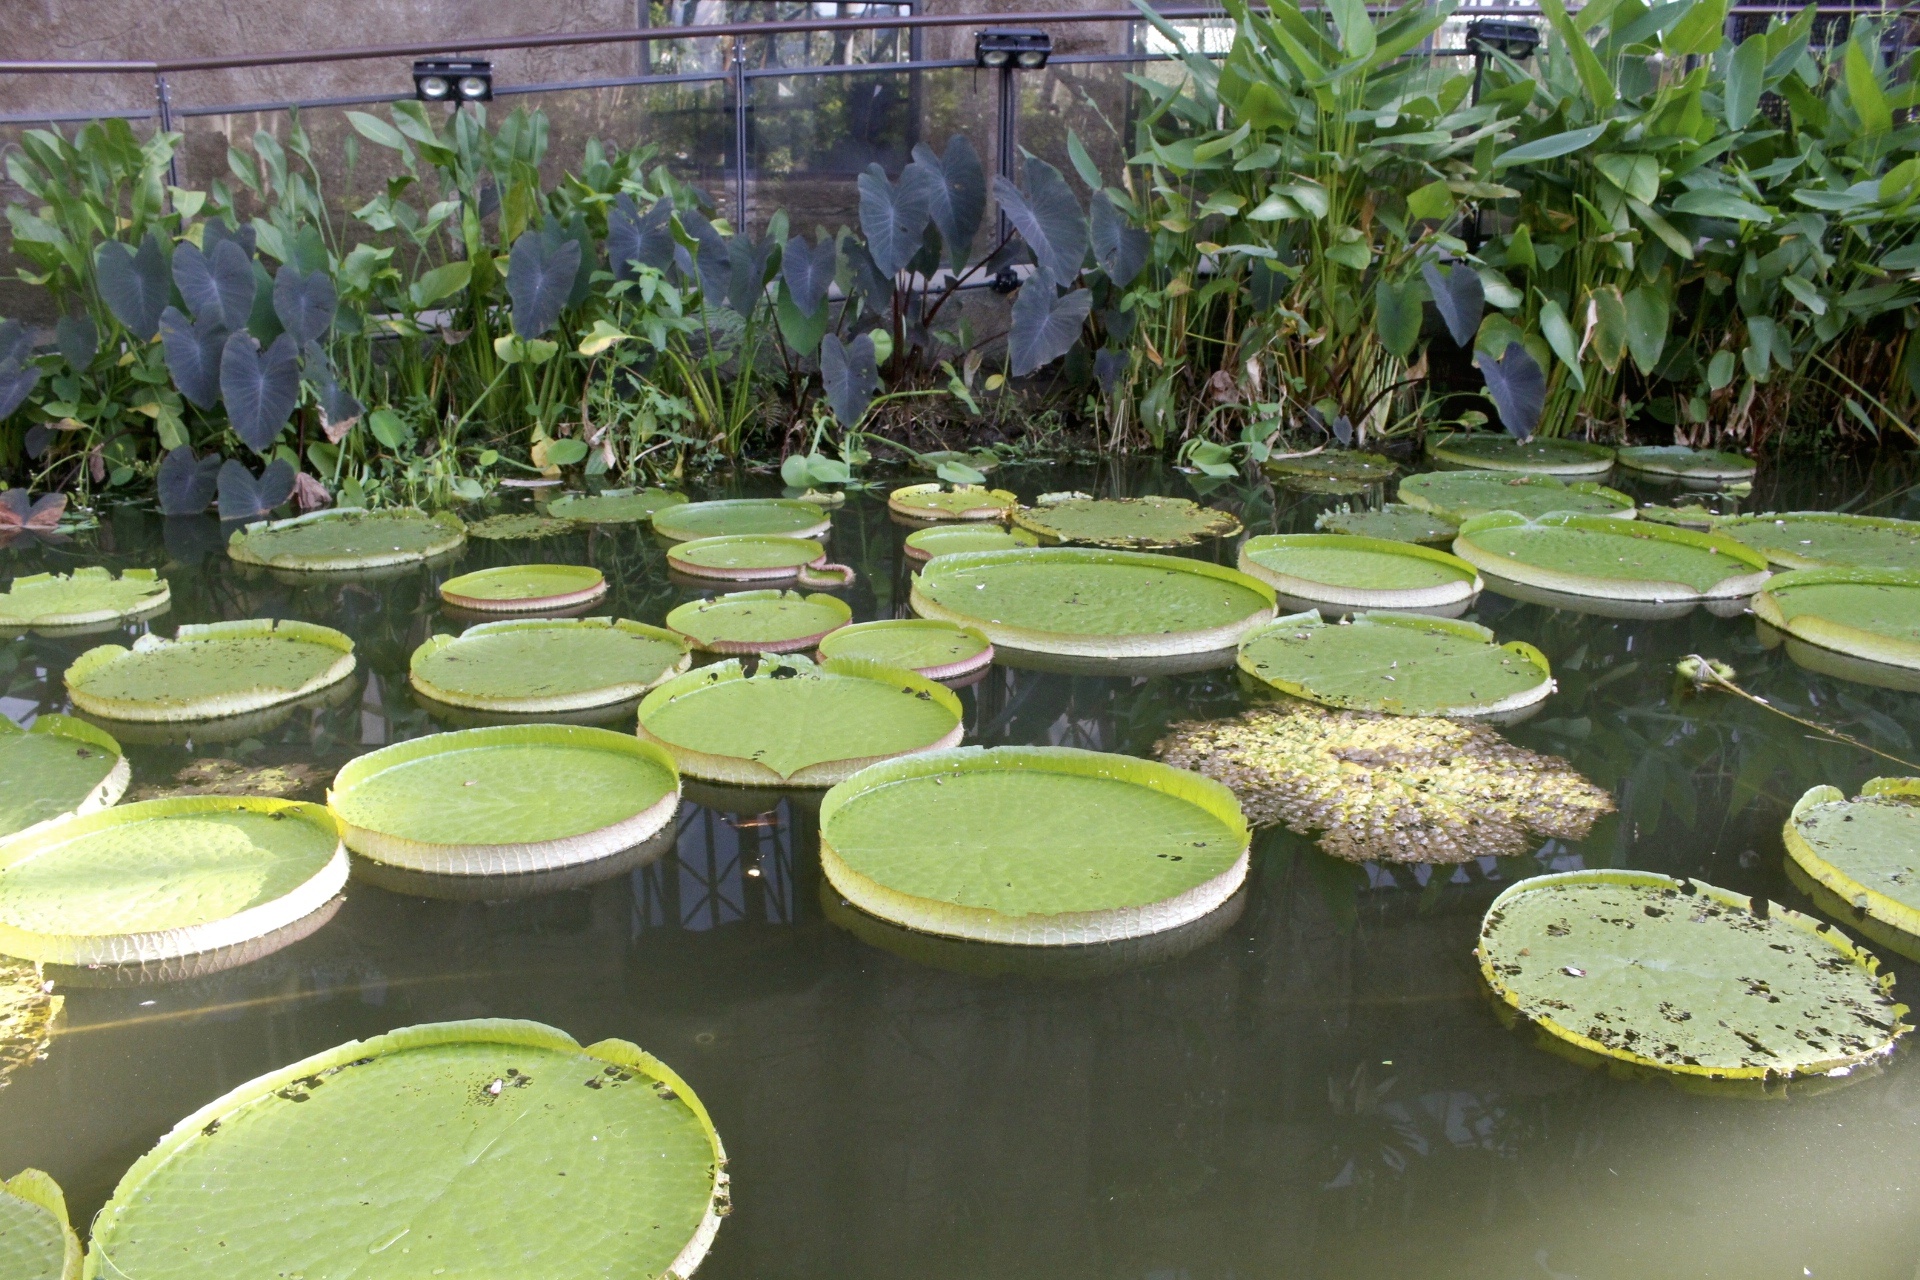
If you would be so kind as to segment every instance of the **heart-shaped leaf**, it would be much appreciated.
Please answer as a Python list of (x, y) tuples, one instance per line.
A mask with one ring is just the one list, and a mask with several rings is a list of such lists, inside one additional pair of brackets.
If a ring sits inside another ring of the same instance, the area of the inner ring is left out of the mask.
[(31, 355), (32, 348), (31, 337), (24, 326), (14, 321), (0, 321), (0, 362), (11, 362), (24, 366)]
[(253, 225), (246, 223), (234, 229), (218, 219), (211, 219), (202, 224), (202, 249), (211, 254), (219, 243), (230, 241), (236, 243), (251, 260), (256, 254), (257, 234)]
[(564, 240), (570, 240), (578, 246), (579, 258), (566, 301), (566, 307), (575, 307), (586, 301), (592, 293), (592, 275), (598, 264), (596, 244), (586, 227), (584, 215), (576, 210), (563, 225), (549, 217), (542, 231), (550, 249), (556, 247)]
[(1091, 310), (1092, 293), (1082, 288), (1060, 297), (1052, 278), (1043, 270), (1038, 270), (1021, 287), (1012, 309), (1008, 346), (1013, 376), (1023, 376), (1065, 355), (1074, 345)]
[(158, 330), (160, 315), (170, 301), (171, 284), (164, 250), (156, 233), (149, 232), (137, 252), (125, 243), (108, 240), (99, 246), (95, 255), (96, 280), (99, 293), (116, 319), (139, 341), (149, 341)]
[(256, 284), (252, 261), (238, 243), (228, 240), (217, 243), (209, 253), (189, 242), (183, 242), (176, 247), (173, 258), (173, 280), (195, 319), (209, 318), (225, 330), (232, 331), (245, 326), (254, 308)]
[(1106, 396), (1112, 397), (1129, 365), (1128, 353), (1123, 349), (1104, 347), (1094, 355), (1094, 375)]
[(31, 501), (27, 489), (16, 488), (0, 492), (0, 530), (28, 530), (38, 532), (49, 532), (54, 529), (67, 504), (65, 493), (44, 494), (38, 501)]
[(825, 301), (838, 268), (838, 247), (832, 239), (824, 239), (817, 245), (809, 247), (803, 237), (797, 235), (788, 241), (783, 254), (782, 277), (791, 295), (794, 306), (803, 315), (810, 316), (816, 313)]
[(37, 366), (25, 365), (17, 358), (0, 359), (0, 420), (6, 419), (22, 405), (39, 381), (41, 371)]
[(1058, 281), (1070, 283), (1079, 275), (1088, 249), (1088, 221), (1060, 171), (1044, 161), (1029, 156), (1025, 166), (1027, 190), (1023, 193), (1003, 176), (995, 177), (993, 189), (999, 204), (1030, 249), (1037, 263)]
[(1427, 263), (1422, 265), (1422, 274), (1436, 307), (1439, 311), (1450, 335), (1459, 347), (1468, 347), (1473, 343), (1481, 322), (1485, 303), (1483, 284), (1477, 274), (1465, 263), (1459, 263), (1444, 273), (1435, 263)]
[(175, 386), (186, 399), (202, 409), (211, 409), (220, 399), (223, 352), (229, 335), (216, 313), (209, 310), (200, 321), (191, 321), (175, 307), (169, 306), (162, 313), (160, 333), (165, 361)]
[(867, 314), (884, 318), (890, 313), (894, 295), (893, 277), (880, 272), (866, 246), (857, 240), (849, 238), (843, 246), (856, 283), (861, 295), (863, 309)]
[[(57, 322), (55, 330), (55, 345), (73, 370), (82, 371), (88, 368), (98, 351), (98, 336), (96, 326), (90, 317), (83, 314), (78, 316), (64, 316)], [(7, 353), (0, 348), (0, 360), (7, 358)]]
[(321, 428), (329, 443), (338, 444), (352, 428), (364, 412), (364, 407), (351, 392), (338, 381), (337, 374), (325, 352), (316, 343), (309, 348), (303, 363), (303, 377), (314, 388), (321, 417)]
[(608, 215), (608, 254), (616, 278), (626, 279), (634, 277), (635, 262), (665, 273), (675, 261), (675, 247), (670, 222), (675, 208), (671, 199), (659, 200), (643, 214), (639, 212), (631, 196), (622, 194)]
[(890, 278), (902, 270), (921, 248), (924, 231), (930, 221), (934, 197), (933, 182), (924, 169), (909, 165), (897, 182), (889, 182), (882, 166), (870, 164), (857, 180), (860, 202), (860, 222), (868, 249), (878, 270)]
[(298, 351), (290, 335), (283, 333), (262, 353), (249, 333), (239, 332), (231, 334), (224, 345), (220, 370), (220, 386), (232, 429), (256, 454), (268, 453), (297, 404), (300, 384)]
[(292, 337), (296, 345), (303, 347), (325, 335), (332, 327), (337, 305), (336, 286), (322, 269), (304, 273), (289, 264), (282, 267), (275, 278), (272, 297), (274, 310), (285, 332)]
[(1145, 232), (1128, 224), (1103, 190), (1095, 193), (1092, 199), (1090, 220), (1091, 242), (1096, 261), (1113, 285), (1123, 288), (1132, 282), (1145, 266), (1149, 256), (1151, 241)]
[(256, 519), (269, 513), (291, 497), (295, 484), (295, 468), (283, 458), (277, 458), (266, 466), (257, 479), (236, 459), (228, 459), (217, 473), (218, 508), (220, 519), (225, 521)]
[(979, 154), (966, 134), (954, 134), (943, 153), (938, 155), (924, 143), (914, 146), (913, 161), (932, 180), (926, 184), (931, 196), (931, 217), (941, 236), (949, 265), (957, 271), (966, 263), (985, 211), (987, 187), (986, 178)]
[(740, 235), (733, 238), (728, 247), (729, 278), (726, 299), (726, 304), (743, 317), (751, 314), (764, 298), (770, 274), (771, 259), (775, 246), (770, 239), (755, 243), (748, 236)]
[(515, 333), (523, 339), (539, 338), (554, 326), (571, 293), (581, 262), (580, 244), (569, 238), (550, 239), (535, 231), (525, 232), (516, 240), (510, 252), (506, 286), (512, 305), (512, 322)]
[(692, 209), (677, 214), (681, 225), (697, 246), (694, 257), (703, 296), (707, 305), (716, 307), (724, 304), (731, 278), (730, 245), (703, 215)]
[(837, 420), (844, 428), (851, 429), (858, 424), (871, 404), (879, 384), (874, 345), (870, 334), (861, 334), (845, 345), (836, 334), (827, 334), (822, 339), (820, 355), (824, 392)]
[(1502, 423), (1510, 435), (1523, 442), (1531, 438), (1544, 409), (1546, 393), (1546, 378), (1539, 365), (1520, 343), (1513, 342), (1498, 361), (1490, 359), (1485, 352), (1476, 352), (1475, 362), (1481, 371)]
[(217, 478), (222, 468), (222, 458), (213, 453), (197, 458), (190, 447), (183, 446), (168, 452), (158, 469), (157, 484), (158, 501), (162, 514), (169, 516), (189, 516), (201, 514), (213, 502), (218, 491)]

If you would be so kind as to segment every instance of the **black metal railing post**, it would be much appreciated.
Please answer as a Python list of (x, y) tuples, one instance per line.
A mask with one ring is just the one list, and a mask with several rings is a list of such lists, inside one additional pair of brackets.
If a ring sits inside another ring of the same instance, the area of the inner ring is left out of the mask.
[(746, 74), (743, 38), (734, 37), (732, 52), (732, 66), (735, 90), (735, 184), (736, 234), (745, 234), (747, 230), (748, 167), (747, 154), (749, 133), (747, 116), (749, 83)]
[[(1015, 70), (1012, 61), (998, 69), (996, 147), (996, 173), (1012, 182), (1016, 182), (1015, 163), (1017, 152), (1016, 130), (1018, 110), (1018, 97), (1015, 82)], [(998, 237), (1002, 242), (1009, 236), (1010, 223), (1003, 209), (998, 216)]]
[[(169, 83), (164, 72), (155, 72), (155, 91), (158, 127), (161, 133), (170, 133), (173, 127), (173, 117)], [(168, 186), (177, 188), (180, 184), (177, 149), (169, 155), (168, 174)], [(169, 206), (172, 197), (168, 195)]]

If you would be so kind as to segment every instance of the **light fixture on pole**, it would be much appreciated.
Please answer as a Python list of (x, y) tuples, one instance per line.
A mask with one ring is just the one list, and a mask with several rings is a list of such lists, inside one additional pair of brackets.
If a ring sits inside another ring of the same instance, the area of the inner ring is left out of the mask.
[(412, 69), (416, 98), (428, 102), (489, 102), (493, 96), (493, 72), (491, 62), (483, 60), (426, 59), (414, 61)]
[[(1014, 160), (1017, 150), (1015, 138), (1018, 110), (1018, 96), (1012, 83), (1015, 70), (1040, 70), (1046, 66), (1052, 51), (1051, 37), (1045, 31), (1025, 28), (1000, 28), (977, 31), (975, 37), (975, 58), (977, 67), (999, 71), (996, 172), (1010, 181), (1014, 181)], [(1003, 242), (1010, 232), (1006, 214), (1001, 212), (998, 219), (999, 236)]]

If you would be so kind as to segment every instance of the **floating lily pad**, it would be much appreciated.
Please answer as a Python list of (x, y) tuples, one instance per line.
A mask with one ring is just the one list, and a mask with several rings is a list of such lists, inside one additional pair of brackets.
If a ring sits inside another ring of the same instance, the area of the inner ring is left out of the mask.
[(1900, 1019), (1907, 1009), (1892, 998), (1892, 975), (1879, 975), (1876, 960), (1823, 922), (1705, 884), (1641, 871), (1591, 870), (1541, 876), (1515, 883), (1496, 898), (1482, 923), (1477, 954), (1484, 979), (1497, 995), (1549, 1034), (1597, 1054), (1665, 1072), (1718, 1079), (1781, 1078), (1838, 1071), (1887, 1053), (1907, 1027)]
[(1039, 539), (1025, 528), (1010, 528), (987, 524), (964, 524), (960, 525), (940, 525), (916, 530), (906, 536), (904, 543), (906, 558), (920, 563), (935, 556), (975, 551), (1003, 550), (1037, 546)]
[(831, 515), (818, 504), (795, 499), (734, 499), (666, 505), (655, 511), (651, 519), (656, 533), (675, 542), (734, 535), (766, 535), (816, 538), (825, 535), (831, 528)]
[(581, 527), (574, 520), (530, 513), (505, 513), (492, 516), (466, 525), (467, 536), (488, 540), (530, 540), (548, 538), (576, 532)]
[(128, 804), (53, 825), (0, 844), (0, 953), (51, 963), (73, 965), (119, 964), (190, 954), (251, 940), (302, 918), (323, 906), (344, 885), (349, 869), (337, 822), (319, 805), (270, 799), (214, 796), (180, 798)]
[(672, 490), (642, 488), (638, 489), (608, 489), (596, 494), (569, 494), (556, 498), (547, 505), (547, 513), (557, 518), (588, 523), (635, 523), (648, 520), (664, 507), (686, 504), (688, 500), (684, 494)]
[(819, 832), (822, 870), (839, 894), (868, 914), (929, 933), (1010, 944), (1060, 946), (1144, 936), (1195, 921), (1223, 905), (1245, 879), (1250, 836), (1238, 803), (1224, 786), (1195, 774), (1133, 757), (1055, 747), (1003, 747), (936, 752), (875, 766), (833, 789), (822, 804)]
[(937, 521), (1006, 519), (1018, 505), (1018, 498), (1012, 492), (973, 485), (948, 486), (938, 482), (906, 486), (893, 490), (888, 497), (888, 506), (894, 513), (916, 520)]
[(1344, 504), (1339, 508), (1316, 516), (1315, 528), (1324, 532), (1413, 543), (1440, 545), (1450, 544), (1457, 532), (1457, 525), (1452, 521), (1412, 506), (1401, 504), (1389, 504), (1378, 510), (1351, 511)]
[(1232, 647), (1245, 633), (1275, 616), (1273, 588), (1242, 573), (1194, 559), (1148, 553), (1059, 547), (941, 555), (912, 578), (911, 605), (920, 616), (977, 627), (995, 644), (1036, 652), (1075, 656), (1144, 658), (1208, 652)]
[(131, 770), (118, 743), (110, 735), (82, 721), (54, 713), (38, 716), (30, 730), (23, 731), (11, 719), (0, 715), (0, 838), (54, 821), (107, 808), (117, 802), (127, 787)]
[(1849, 801), (1837, 787), (1819, 785), (1806, 792), (1795, 805), (1782, 831), (1788, 855), (1805, 873), (1856, 910), (1909, 936), (1920, 935), (1920, 778), (1876, 778), (1865, 783), (1859, 796)]
[(657, 746), (613, 730), (568, 725), (519, 725), (461, 730), (407, 740), (358, 757), (339, 770), (329, 796), (329, 805), (345, 825), (346, 846), (364, 857), (413, 870), (446, 874), (494, 875), (542, 870), (596, 860), (648, 840), (670, 820), (679, 803), (679, 779), (671, 757)]
[(198, 980), (257, 962), (313, 935), (333, 919), (346, 899), (337, 893), (320, 907), (293, 922), (248, 941), (181, 956), (112, 965), (67, 966), (50, 964), (43, 967), (48, 979), (63, 989), (108, 989), (181, 983)]
[(823, 544), (813, 539), (770, 535), (733, 535), (680, 542), (667, 549), (668, 564), (680, 573), (699, 578), (742, 581), (798, 580), (802, 585), (816, 587), (851, 585), (855, 572), (846, 566), (828, 562)]
[(170, 586), (151, 569), (126, 569), (117, 577), (101, 566), (76, 569), (69, 575), (45, 573), (16, 577), (7, 591), (0, 594), (0, 635), (33, 629), (56, 635), (97, 629), (160, 613), (170, 602)]
[[(52, 1025), (64, 1007), (64, 998), (51, 990), (53, 984), (46, 980), (40, 966), (30, 961), (15, 960), (0, 956), (0, 1088), (4, 1087), (14, 1073), (46, 1058), (52, 1038)], [(5, 1241), (5, 1227), (0, 1225), (0, 1242)], [(4, 1243), (0, 1243), (0, 1260), (5, 1258)]]
[(1480, 577), (1472, 565), (1448, 553), (1410, 543), (1335, 534), (1262, 535), (1245, 541), (1239, 551), (1238, 568), (1274, 587), (1282, 595), (1312, 604), (1347, 609), (1465, 610), (1482, 588)]
[(64, 1194), (51, 1177), (38, 1169), (25, 1169), (11, 1179), (0, 1181), (0, 1274), (11, 1280), (80, 1280), (82, 1273), (82, 1247), (69, 1223)]
[(1324, 452), (1294, 457), (1269, 458), (1263, 465), (1265, 471), (1283, 483), (1310, 491), (1327, 492), (1355, 492), (1390, 479), (1399, 472), (1399, 467), (1392, 459), (1380, 454), (1346, 450), (1331, 450)]
[(1727, 517), (1716, 522), (1715, 531), (1762, 552), (1774, 565), (1791, 570), (1854, 568), (1920, 572), (1920, 522), (1822, 512), (1795, 512)]
[(900, 755), (951, 746), (961, 739), (962, 707), (953, 692), (915, 673), (855, 659), (831, 659), (817, 665), (796, 655), (762, 660), (750, 673), (733, 659), (693, 670), (653, 691), (641, 702), (638, 717), (641, 738), (664, 745), (688, 776), (740, 786), (831, 786), (872, 763)]
[(117, 645), (98, 646), (77, 657), (65, 671), (65, 683), (75, 706), (94, 715), (128, 721), (182, 721), (235, 715), (298, 700), (348, 678), (355, 668), (352, 640), (331, 628), (293, 620), (247, 619), (180, 627), (172, 640), (151, 634), (140, 637), (131, 650)]
[(1014, 511), (1014, 524), (1046, 539), (1069, 543), (1140, 550), (1189, 546), (1208, 538), (1233, 536), (1242, 530), (1241, 521), (1231, 513), (1210, 508), (1180, 498), (1146, 497), (1119, 499), (1078, 498)]
[(281, 521), (252, 523), (231, 536), (228, 546), (230, 557), (240, 562), (298, 571), (353, 571), (420, 562), (452, 552), (465, 543), (465, 527), (457, 517), (446, 513), (431, 515), (412, 508), (383, 509), (333, 508)]
[(932, 680), (952, 680), (990, 665), (995, 654), (991, 642), (977, 629), (929, 619), (892, 619), (849, 625), (832, 633), (820, 642), (819, 654), (822, 659), (849, 658), (865, 660), (883, 666), (911, 670)]
[(1402, 503), (1439, 515), (1457, 525), (1470, 517), (1496, 511), (1511, 511), (1531, 516), (1563, 511), (1631, 520), (1636, 515), (1633, 500), (1623, 493), (1588, 481), (1569, 485), (1555, 477), (1479, 471), (1435, 471), (1402, 479), (1397, 493)]
[(1517, 748), (1488, 726), (1438, 718), (1335, 712), (1297, 702), (1248, 711), (1231, 720), (1174, 724), (1154, 751), (1165, 763), (1200, 772), (1230, 787), (1255, 826), (1283, 825), (1298, 834), (1320, 833), (1318, 845), (1330, 855), (1355, 862), (1464, 863), (1482, 857), (1514, 857), (1533, 851), (1544, 837), (1582, 840), (1598, 818), (1615, 810), (1611, 794), (1587, 781), (1563, 760)]
[(1557, 512), (1533, 519), (1507, 512), (1495, 512), (1465, 521), (1454, 545), (1456, 553), (1491, 576), (1565, 594), (1616, 600), (1656, 602), (1747, 599), (1770, 577), (1765, 557), (1730, 539), (1671, 526)]
[(601, 571), (590, 566), (550, 564), (522, 564), (502, 566), (461, 575), (444, 582), (439, 589), (440, 598), (453, 607), (483, 612), (522, 612), (566, 609), (589, 604), (604, 597), (609, 588)]
[(826, 635), (851, 622), (852, 610), (845, 602), (824, 593), (807, 595), (792, 591), (758, 590), (731, 593), (678, 606), (665, 619), (667, 627), (687, 637), (698, 648), (712, 652), (737, 654), (794, 652), (814, 649)]
[(1712, 532), (1720, 517), (1704, 506), (1696, 503), (1674, 507), (1649, 504), (1638, 509), (1637, 517), (1642, 520), (1706, 532)]
[(1757, 618), (1806, 642), (1859, 659), (1912, 670), (1920, 670), (1920, 572), (1836, 569), (1789, 572), (1770, 579), (1751, 604)]
[(1428, 438), (1427, 451), (1435, 459), (1468, 468), (1558, 476), (1589, 476), (1605, 474), (1615, 464), (1615, 450), (1606, 446), (1558, 438), (1536, 437), (1525, 444), (1504, 433), (1471, 433), (1439, 434)]
[(1547, 698), (1554, 688), (1547, 659), (1534, 647), (1519, 640), (1498, 645), (1491, 630), (1463, 621), (1412, 615), (1360, 613), (1346, 624), (1325, 624), (1315, 612), (1280, 619), (1249, 636), (1239, 649), (1240, 667), (1280, 691), (1339, 709), (1406, 715), (1465, 717), (1511, 714)]
[(1747, 480), (1757, 473), (1757, 464), (1749, 458), (1722, 451), (1696, 449), (1684, 446), (1632, 446), (1617, 450), (1617, 462), (1626, 469), (1653, 475), (1676, 477), (1690, 481), (1713, 482)]
[(990, 473), (1000, 465), (1000, 459), (989, 451), (966, 452), (949, 450), (940, 450), (919, 454), (908, 460), (914, 470), (930, 473), (936, 472), (940, 466), (953, 463), (969, 467), (983, 474)]
[(183, 1120), (128, 1170), (94, 1223), (88, 1264), (100, 1277), (137, 1276), (145, 1280), (206, 1280), (210, 1277), (348, 1276), (366, 1280), (419, 1280), (431, 1276), (690, 1276), (706, 1253), (729, 1205), (725, 1153), (700, 1100), (674, 1071), (629, 1042), (608, 1039), (584, 1048), (559, 1030), (525, 1020), (487, 1019), (415, 1026), (339, 1046), (243, 1084)]
[(585, 710), (633, 699), (689, 666), (689, 645), (680, 634), (622, 619), (586, 618), (513, 620), (474, 625), (458, 636), (434, 635), (413, 652), (409, 665), (409, 681), (419, 694), (449, 706), (501, 713), (554, 713)]

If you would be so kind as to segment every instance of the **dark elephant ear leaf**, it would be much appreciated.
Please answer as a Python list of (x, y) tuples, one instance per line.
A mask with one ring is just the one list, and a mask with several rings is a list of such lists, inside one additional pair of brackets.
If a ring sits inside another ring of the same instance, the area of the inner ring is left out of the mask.
[(610, 263), (617, 279), (629, 279), (635, 274), (633, 266), (636, 262), (662, 272), (669, 270), (675, 261), (675, 244), (672, 236), (670, 222), (674, 209), (671, 199), (662, 199), (641, 215), (630, 195), (622, 194), (616, 201), (614, 209), (608, 215), (608, 247)]
[(251, 336), (244, 331), (232, 334), (224, 344), (220, 372), (221, 391), (234, 433), (259, 455), (268, 453), (297, 404), (300, 384), (298, 351), (289, 334), (282, 334), (262, 353)]
[(696, 263), (700, 286), (707, 306), (718, 306), (724, 303), (731, 278), (730, 245), (705, 216), (694, 210), (686, 210), (678, 214), (681, 226), (697, 245)]
[(1104, 346), (1094, 357), (1094, 375), (1104, 393), (1111, 399), (1128, 367), (1129, 359), (1126, 350)]
[(96, 277), (99, 293), (116, 319), (139, 341), (149, 341), (158, 330), (160, 315), (170, 301), (171, 283), (164, 251), (156, 235), (150, 232), (137, 251), (116, 240), (100, 244), (95, 256)]
[(219, 243), (232, 241), (251, 259), (256, 255), (256, 229), (249, 223), (232, 228), (217, 218), (206, 221), (202, 227), (202, 249), (211, 254)]
[(820, 358), (825, 395), (839, 423), (848, 430), (857, 425), (871, 404), (879, 384), (875, 349), (871, 335), (864, 333), (844, 345), (836, 334), (827, 334), (822, 338)]
[(31, 355), (32, 344), (30, 335), (24, 326), (15, 321), (0, 321), (0, 363), (11, 362), (24, 366)]
[(726, 298), (727, 305), (742, 316), (749, 316), (765, 296), (774, 245), (769, 239), (755, 244), (746, 234), (734, 237), (729, 247), (729, 279)]
[(27, 489), (11, 488), (0, 492), (0, 529), (18, 529), (23, 527), (31, 511), (31, 501)]
[(201, 409), (211, 409), (221, 396), (220, 372), (227, 331), (211, 314), (201, 322), (191, 321), (175, 307), (169, 306), (163, 312), (160, 324), (160, 334), (165, 362), (176, 387), (186, 399)]
[(0, 420), (6, 419), (22, 405), (39, 381), (41, 371), (37, 366), (25, 365), (18, 359), (9, 358), (0, 361)]
[(787, 244), (783, 254), (782, 275), (797, 311), (806, 316), (814, 315), (825, 301), (838, 267), (838, 251), (833, 239), (824, 239), (818, 246), (809, 246), (802, 236), (794, 236)]
[(570, 237), (550, 238), (537, 231), (526, 231), (515, 241), (508, 259), (507, 288), (512, 305), (512, 322), (515, 333), (524, 340), (541, 337), (555, 325), (572, 291), (581, 263), (580, 245)]
[(274, 311), (284, 329), (301, 348), (322, 337), (331, 329), (337, 306), (337, 293), (334, 283), (322, 269), (304, 273), (289, 264), (282, 267), (275, 278), (272, 296)]
[(1079, 275), (1088, 249), (1087, 219), (1058, 168), (1030, 156), (1025, 165), (1027, 188), (1024, 193), (1003, 177), (995, 176), (994, 194), (1038, 263), (1058, 281), (1069, 284)]
[(957, 271), (966, 262), (984, 214), (987, 190), (986, 178), (979, 154), (966, 134), (954, 134), (942, 155), (923, 143), (913, 149), (914, 164), (924, 170), (930, 178), (931, 214), (941, 236), (949, 265)]
[[(78, 316), (62, 316), (55, 327), (55, 345), (71, 368), (82, 371), (88, 368), (98, 351), (98, 336), (96, 327), (90, 317), (83, 314)], [(4, 343), (0, 343), (0, 362), (9, 357)]]
[(364, 407), (350, 391), (340, 383), (329, 358), (317, 346), (310, 349), (306, 362), (305, 378), (314, 387), (321, 416), (321, 428), (329, 443), (339, 444), (364, 413)]
[(217, 473), (218, 510), (222, 521), (258, 519), (290, 499), (294, 488), (296, 472), (285, 459), (274, 459), (257, 479), (238, 460), (228, 459)]
[(169, 452), (160, 464), (157, 477), (158, 501), (162, 514), (169, 516), (192, 516), (204, 512), (217, 495), (217, 478), (221, 468), (221, 459), (216, 453), (197, 458), (190, 447), (182, 446)]
[(1434, 263), (1422, 264), (1422, 274), (1436, 307), (1456, 345), (1464, 348), (1472, 344), (1479, 329), (1484, 309), (1484, 288), (1477, 274), (1463, 262), (1456, 264), (1445, 273)]
[(1074, 345), (1091, 310), (1092, 293), (1082, 288), (1060, 297), (1052, 278), (1043, 270), (1037, 270), (1021, 288), (1012, 309), (1008, 343), (1012, 374), (1022, 377), (1065, 355)]
[(890, 182), (881, 166), (871, 163), (858, 179), (860, 225), (874, 263), (880, 272), (891, 278), (904, 268), (920, 249), (931, 214), (934, 197), (931, 178), (923, 168), (909, 165), (897, 182)]
[(1502, 423), (1510, 435), (1523, 442), (1531, 438), (1543, 412), (1546, 394), (1546, 377), (1540, 366), (1520, 343), (1510, 342), (1500, 360), (1493, 360), (1484, 352), (1476, 352), (1475, 362), (1481, 371)]
[(240, 245), (230, 240), (216, 242), (211, 250), (206, 252), (189, 242), (183, 242), (176, 248), (173, 258), (174, 282), (196, 320), (209, 320), (230, 331), (246, 325), (254, 305), (256, 285), (252, 262)]
[(1150, 252), (1151, 240), (1145, 232), (1129, 225), (1103, 190), (1093, 195), (1090, 221), (1091, 241), (1096, 261), (1112, 283), (1121, 289), (1131, 283), (1145, 266)]

